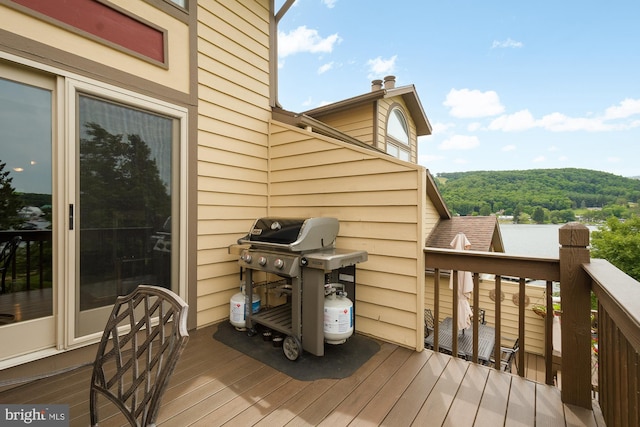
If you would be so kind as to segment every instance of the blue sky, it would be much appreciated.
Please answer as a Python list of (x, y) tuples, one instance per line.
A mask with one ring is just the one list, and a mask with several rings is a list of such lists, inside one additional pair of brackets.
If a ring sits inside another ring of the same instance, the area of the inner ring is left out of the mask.
[[(279, 23), (279, 103), (286, 109), (299, 112), (371, 91), (371, 80), (395, 74), (397, 86), (414, 85), (433, 129), (433, 135), (419, 138), (419, 162), (433, 173), (481, 170), (513, 170), (572, 167), (598, 170), (625, 176), (640, 176), (640, 1), (634, 0), (605, 3), (588, 0), (539, 1), (456, 1), (298, 0)], [(285, 2), (277, 0), (277, 8)]]

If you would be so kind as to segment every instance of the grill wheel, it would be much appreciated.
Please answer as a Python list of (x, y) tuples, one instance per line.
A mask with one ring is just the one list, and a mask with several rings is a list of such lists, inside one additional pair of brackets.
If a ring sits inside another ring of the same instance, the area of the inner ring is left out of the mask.
[(300, 357), (301, 353), (301, 346), (300, 342), (296, 337), (292, 336), (287, 336), (283, 342), (283, 351), (286, 357), (291, 361), (296, 361)]

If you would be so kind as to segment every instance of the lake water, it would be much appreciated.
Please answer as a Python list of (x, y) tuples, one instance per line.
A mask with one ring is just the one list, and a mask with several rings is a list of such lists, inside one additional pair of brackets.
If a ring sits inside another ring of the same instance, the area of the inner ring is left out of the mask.
[[(558, 258), (559, 254), (559, 228), (565, 224), (500, 224), (500, 228), (504, 247), (506, 254), (512, 255), (533, 256), (537, 257)], [(587, 226), (592, 231), (598, 229), (594, 226)]]

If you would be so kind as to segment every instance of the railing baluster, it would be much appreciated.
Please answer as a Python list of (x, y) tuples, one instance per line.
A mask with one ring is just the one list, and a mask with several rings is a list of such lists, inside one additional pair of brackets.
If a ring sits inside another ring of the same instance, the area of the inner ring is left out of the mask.
[(452, 285), (453, 302), (452, 313), (453, 311), (452, 334), (452, 355), (457, 358), (458, 352), (458, 315), (459, 317), (458, 308), (458, 270), (453, 270), (451, 274), (452, 274), (453, 286)]
[(519, 321), (519, 347), (520, 349), (517, 354), (518, 360), (518, 374), (520, 377), (524, 377), (525, 351), (525, 319), (526, 285), (526, 281), (524, 277), (519, 277), (519, 301), (518, 305)]
[(30, 291), (31, 273), (30, 275), (31, 269), (31, 241), (27, 239), (26, 244), (26, 255), (27, 253), (26, 260), (26, 289)]
[(552, 294), (553, 290), (552, 287), (553, 281), (547, 281), (545, 293), (546, 301), (545, 300), (546, 310), (544, 321), (545, 325), (544, 329), (545, 333), (545, 382), (549, 385), (553, 385), (553, 330), (552, 332), (553, 324), (553, 315), (554, 315)]
[(495, 363), (494, 364), (495, 369), (500, 370), (501, 348), (501, 316), (502, 294), (501, 285), (502, 277), (499, 275), (495, 275), (495, 312), (495, 320), (494, 318), (495, 329), (494, 358)]
[(440, 301), (439, 303), (440, 285), (440, 269), (436, 267), (435, 271), (434, 282), (434, 351), (437, 352), (439, 351), (439, 320), (440, 318), (439, 309)]
[(39, 289), (43, 289), (44, 282), (43, 277), (43, 273), (44, 247), (43, 242), (41, 239), (38, 243), (39, 247), (39, 263), (38, 261), (39, 267), (38, 269), (39, 273)]
[(472, 326), (473, 328), (472, 359), (473, 363), (478, 363), (479, 330), (479, 315), (480, 311), (479, 302), (479, 273), (473, 273), (473, 307), (474, 305)]

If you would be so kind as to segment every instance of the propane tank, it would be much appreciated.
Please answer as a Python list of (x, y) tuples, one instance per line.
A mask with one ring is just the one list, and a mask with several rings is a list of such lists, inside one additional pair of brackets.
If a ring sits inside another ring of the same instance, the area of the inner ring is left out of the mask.
[(343, 344), (353, 334), (354, 328), (354, 321), (353, 304), (344, 290), (337, 290), (334, 286), (343, 286), (339, 284), (330, 284), (325, 287), (324, 316), (324, 334), (325, 342), (332, 344)]
[[(244, 283), (241, 287), (241, 291), (233, 295), (230, 300), (230, 323), (238, 329), (242, 329), (246, 327), (245, 304), (245, 300)], [(255, 314), (260, 310), (261, 300), (257, 294), (252, 294), (252, 313)]]

